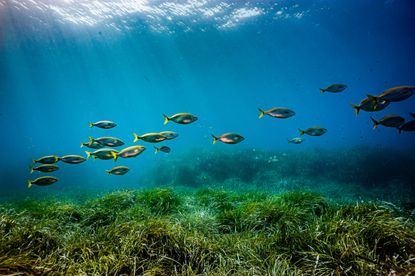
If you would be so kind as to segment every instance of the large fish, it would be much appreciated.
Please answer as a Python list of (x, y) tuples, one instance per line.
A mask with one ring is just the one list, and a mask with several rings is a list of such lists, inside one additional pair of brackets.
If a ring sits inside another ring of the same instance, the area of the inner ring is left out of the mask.
[(226, 133), (216, 137), (216, 136), (212, 134), (213, 139), (213, 143), (214, 145), (217, 141), (218, 140), (224, 143), (229, 144), (236, 144), (242, 142), (245, 138), (239, 134), (235, 133)]
[(379, 111), (384, 109), (388, 106), (390, 102), (384, 100), (377, 102), (376, 102), (368, 97), (362, 100), (359, 105), (356, 105), (352, 104), (352, 106), (355, 110), (356, 114), (357, 117), (360, 111), (360, 110), (369, 111)]
[(161, 135), (165, 137), (166, 137), (167, 140), (171, 140), (179, 136), (179, 134), (175, 132), (171, 131), (163, 131), (159, 133)]
[(117, 153), (113, 152), (112, 155), (115, 161), (119, 158), (117, 157), (128, 158), (135, 157), (142, 153), (146, 148), (145, 146), (131, 146), (122, 150)]
[(123, 175), (127, 173), (130, 169), (128, 167), (124, 166), (119, 166), (115, 167), (110, 170), (106, 170), (106, 171), (109, 177), (110, 174), (119, 175)]
[(67, 156), (60, 157), (59, 160), (66, 163), (73, 164), (78, 164), (83, 162), (87, 160), (83, 157), (78, 155), (65, 155)]
[(165, 119), (164, 124), (167, 124), (170, 120), (176, 123), (181, 124), (188, 124), (198, 120), (198, 117), (195, 116), (189, 113), (178, 113), (168, 117), (167, 115), (163, 114), (163, 115)]
[(375, 104), (376, 105), (383, 101), (392, 102), (397, 102), (405, 100), (415, 94), (415, 86), (396, 86), (398, 87), (393, 87), (386, 90), (379, 95), (377, 96), (372, 95), (368, 94), (368, 98), (372, 100)]
[(172, 150), (167, 146), (160, 146), (162, 147), (157, 148), (159, 147), (154, 147), (155, 149), (155, 154), (156, 154), (160, 151), (166, 153), (168, 153)]
[(155, 143), (157, 143), (163, 141), (167, 139), (167, 137), (159, 133), (147, 133), (140, 136), (135, 133), (134, 132), (134, 137), (135, 137), (133, 142), (136, 142), (140, 139), (146, 142)]
[(94, 123), (92, 122), (89, 123), (89, 127), (91, 128), (95, 126), (96, 127), (105, 129), (109, 129), (114, 127), (118, 125), (117, 124), (111, 121), (105, 120), (101, 121), (99, 121)]
[(344, 91), (347, 87), (347, 85), (343, 84), (333, 84), (324, 88), (320, 88), (320, 92), (322, 93), (327, 92), (338, 93)]
[(58, 178), (50, 176), (42, 176), (44, 177), (40, 177), (34, 180), (28, 180), (28, 188), (31, 188), (32, 185), (45, 186), (50, 185), (58, 181)]
[(88, 159), (92, 156), (94, 160), (98, 158), (98, 159), (105, 160), (113, 159), (113, 153), (118, 153), (118, 151), (113, 149), (105, 148), (101, 148), (103, 149), (99, 149), (93, 152), (91, 152), (85, 151), (85, 152), (87, 155), (87, 159)]
[(59, 168), (58, 166), (50, 164), (42, 164), (44, 165), (40, 165), (37, 167), (33, 167), (31, 168), (30, 173), (33, 173), (34, 171), (45, 172), (52, 172), (58, 170)]
[(305, 134), (312, 136), (320, 136), (326, 133), (328, 129), (317, 126), (314, 126), (316, 127), (311, 127), (304, 130), (299, 129), (300, 133), (300, 137), (301, 136)]
[(370, 117), (373, 123), (374, 123), (373, 128), (374, 129), (376, 129), (378, 125), (382, 125), (386, 127), (392, 127), (399, 128), (403, 123), (404, 125), (405, 120), (403, 117), (396, 115), (389, 115), (384, 117), (378, 121), (376, 121), (371, 115)]
[(263, 117), (264, 115), (268, 115), (274, 118), (288, 118), (294, 116), (296, 113), (293, 111), (287, 108), (272, 108), (266, 111), (263, 110), (259, 108), (258, 109), (260, 112), (259, 119)]
[(48, 155), (50, 156), (45, 156), (35, 160), (33, 160), (33, 164), (36, 163), (49, 164), (53, 164), (59, 161), (59, 157), (54, 155)]
[(124, 143), (121, 139), (114, 137), (102, 137), (96, 138), (88, 137), (90, 141), (90, 143), (97, 142), (104, 146), (115, 147), (121, 146), (125, 144)]

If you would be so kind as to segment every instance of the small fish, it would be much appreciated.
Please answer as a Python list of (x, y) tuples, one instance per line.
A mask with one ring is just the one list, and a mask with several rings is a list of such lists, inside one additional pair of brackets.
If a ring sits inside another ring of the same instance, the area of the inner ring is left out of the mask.
[(356, 114), (357, 117), (360, 111), (360, 110), (369, 111), (379, 111), (384, 109), (388, 106), (390, 102), (383, 100), (377, 103), (373, 100), (369, 98), (366, 98), (362, 100), (359, 105), (356, 105), (352, 104), (352, 106), (355, 110)]
[(54, 155), (48, 155), (50, 156), (45, 156), (35, 160), (33, 160), (33, 164), (37, 163), (48, 164), (53, 164), (59, 161), (59, 157)]
[(65, 155), (67, 156), (60, 157), (59, 160), (66, 163), (73, 164), (78, 164), (83, 162), (87, 160), (83, 157), (78, 155)]
[(370, 117), (373, 123), (374, 123), (373, 128), (374, 129), (376, 129), (378, 125), (382, 125), (386, 127), (392, 127), (399, 128), (403, 123), (404, 125), (405, 120), (403, 117), (396, 115), (387, 115), (389, 116), (384, 116), (381, 120), (377, 121), (371, 116)]
[(163, 131), (159, 133), (161, 135), (165, 137), (166, 137), (167, 140), (171, 140), (179, 136), (179, 134), (175, 132), (171, 131)]
[(295, 137), (297, 138), (293, 138), (289, 140), (288, 139), (288, 143), (297, 144), (301, 144), (305, 139), (301, 137)]
[(415, 86), (396, 86), (398, 87), (393, 87), (388, 89), (383, 92), (378, 96), (370, 95), (369, 93), (368, 98), (370, 99), (375, 103), (375, 107), (380, 102), (384, 101), (391, 102), (397, 102), (405, 100), (415, 94)]
[(236, 144), (242, 142), (245, 138), (239, 134), (235, 133), (226, 133), (216, 137), (216, 136), (212, 134), (213, 139), (213, 143), (214, 145), (217, 141), (218, 140), (224, 143), (229, 144)]
[(103, 149), (99, 149), (93, 152), (91, 152), (85, 151), (85, 152), (87, 155), (87, 159), (88, 159), (92, 156), (94, 160), (98, 158), (98, 159), (105, 160), (113, 159), (113, 153), (118, 153), (118, 151), (113, 149), (107, 148), (101, 148)]
[(168, 115), (163, 114), (164, 118), (165, 118), (164, 125), (166, 125), (170, 120), (176, 123), (181, 124), (188, 124), (198, 120), (198, 117), (195, 116), (189, 113), (178, 113), (170, 117), (166, 116)]
[(398, 128), (399, 133), (403, 132), (402, 131), (406, 132), (410, 132), (415, 131), (415, 120), (410, 120), (412, 121), (409, 121), (404, 124)]
[(135, 133), (134, 134), (134, 138), (135, 136), (134, 142), (138, 141), (140, 139), (147, 142), (153, 143), (157, 143), (163, 141), (167, 139), (167, 137), (159, 133), (150, 133), (144, 134), (140, 136)]
[(327, 92), (338, 93), (344, 91), (347, 87), (347, 85), (343, 84), (333, 84), (324, 88), (320, 88), (320, 92), (322, 93)]
[(32, 188), (30, 187), (34, 184), (40, 186), (45, 186), (50, 185), (58, 181), (58, 178), (50, 176), (42, 176), (44, 177), (40, 177), (34, 180), (28, 180), (28, 188)]
[(81, 146), (80, 146), (81, 148), (85, 146), (89, 148), (95, 149), (99, 149), (104, 147), (105, 146), (96, 141), (90, 141), (86, 143), (85, 143), (81, 141)]
[(90, 122), (89, 125), (90, 128), (94, 127), (94, 126), (99, 128), (108, 129), (112, 128), (117, 126), (117, 124), (111, 121), (105, 120), (101, 121), (99, 121), (94, 123)]
[(263, 117), (264, 115), (268, 115), (274, 118), (279, 118), (283, 119), (284, 118), (288, 118), (294, 116), (296, 113), (293, 111), (287, 108), (272, 108), (266, 111), (263, 110), (259, 108), (258, 109), (260, 112), (259, 119)]
[(159, 148), (158, 148), (154, 146), (155, 150), (155, 154), (156, 154), (160, 151), (167, 153), (168, 153), (172, 150), (167, 146), (162, 146)]
[(125, 144), (124, 143), (121, 139), (114, 137), (105, 137), (93, 138), (89, 136), (90, 143), (97, 142), (104, 146), (115, 147), (121, 146)]
[(49, 164), (43, 164), (45, 165), (40, 165), (37, 167), (32, 167), (30, 171), (31, 175), (34, 171), (45, 172), (52, 172), (58, 170), (59, 168), (58, 166)]
[(311, 127), (304, 130), (299, 129), (300, 133), (300, 137), (301, 136), (305, 134), (312, 136), (320, 136), (326, 133), (327, 131), (327, 129), (317, 126), (313, 127)]
[(111, 154), (115, 161), (119, 158), (117, 157), (128, 158), (135, 157), (142, 153), (146, 148), (145, 146), (131, 146), (122, 150), (117, 153), (113, 152)]
[(110, 174), (117, 175), (123, 175), (127, 173), (130, 169), (128, 167), (124, 166), (119, 166), (115, 167), (110, 170), (106, 170), (106, 171), (109, 177)]

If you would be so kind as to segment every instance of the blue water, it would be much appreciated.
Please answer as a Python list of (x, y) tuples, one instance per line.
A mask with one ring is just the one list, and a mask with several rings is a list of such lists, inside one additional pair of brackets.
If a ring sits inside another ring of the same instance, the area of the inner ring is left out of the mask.
[[(368, 113), (362, 111), (357, 118), (350, 103), (359, 103), (368, 93), (377, 94), (396, 85), (415, 85), (414, 63), (415, 19), (412, 0), (372, 1), (214, 1), (86, 1), (0, 0), (0, 116), (2, 153), (0, 171), (2, 191), (26, 192), (26, 179), (36, 177), (28, 173), (31, 160), (46, 155), (84, 154), (79, 141), (86, 142), (88, 136), (116, 136), (133, 146), (133, 132), (140, 134), (165, 130), (178, 131), (180, 137), (165, 144), (172, 148), (170, 155), (154, 154), (152, 144), (141, 142), (148, 149), (137, 158), (119, 160), (116, 164), (129, 166), (132, 171), (122, 177), (107, 176), (105, 170), (115, 166), (113, 161), (90, 160), (80, 165), (61, 164), (61, 169), (53, 174), (60, 178), (59, 184), (47, 189), (78, 189), (105, 186), (142, 186), (141, 177), (161, 160), (193, 150), (226, 149), (297, 150), (346, 148), (355, 146), (400, 149), (413, 149), (414, 133), (399, 134), (393, 129), (380, 127), (374, 131)], [(372, 114), (376, 119), (392, 113), (409, 118), (408, 112), (415, 112), (415, 96), (404, 102), (393, 103), (383, 111)], [(308, 137), (302, 145), (288, 144), (286, 140), (298, 136), (298, 128), (305, 128), (317, 124), (328, 129), (328, 133), (320, 137)], [(296, 111), (295, 117), (284, 120), (265, 117), (259, 121), (257, 107), (266, 109), (281, 106)], [(179, 112), (190, 112), (200, 118), (191, 125), (163, 124), (163, 113), (170, 115)], [(246, 139), (239, 145), (212, 144), (211, 133), (218, 135), (231, 131), (241, 133)], [(333, 83), (344, 83), (349, 86), (342, 94), (319, 94), (319, 88)], [(114, 120), (119, 126), (109, 130), (88, 127), (89, 121)]]

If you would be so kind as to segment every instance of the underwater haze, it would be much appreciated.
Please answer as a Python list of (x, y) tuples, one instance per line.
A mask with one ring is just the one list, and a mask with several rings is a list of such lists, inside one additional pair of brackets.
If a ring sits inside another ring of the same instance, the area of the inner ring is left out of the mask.
[[(279, 0), (273, 1), (171, 0), (0, 0), (0, 117), (2, 151), (0, 165), (0, 275), (385, 275), (415, 275), (415, 95), (415, 13), (413, 0)], [(29, 173), (34, 161), (44, 156), (87, 155), (85, 151), (95, 151), (80, 144), (104, 136), (117, 137), (126, 143), (116, 150), (135, 145), (146, 146), (145, 151), (133, 158), (125, 158), (138, 152), (123, 152), (116, 161), (90, 158), (78, 165), (57, 161), (58, 171)], [(156, 143), (134, 140), (134, 136), (163, 131), (178, 132), (177, 138)], [(180, 125), (172, 115), (183, 112), (197, 116), (197, 121)], [(89, 125), (102, 120), (115, 122), (116, 126), (109, 129)], [(57, 183), (42, 186), (40, 176), (58, 177)], [(122, 175), (106, 174), (116, 166), (123, 166)], [(355, 108), (363, 99), (362, 108), (357, 117)], [(164, 114), (171, 117), (165, 125)], [(374, 127), (373, 120), (383, 123)], [(154, 147), (169, 146), (158, 151)]]

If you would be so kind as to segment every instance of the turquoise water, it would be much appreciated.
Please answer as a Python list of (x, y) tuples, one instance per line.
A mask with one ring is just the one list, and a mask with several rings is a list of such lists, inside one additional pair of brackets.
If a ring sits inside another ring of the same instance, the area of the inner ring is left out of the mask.
[[(29, 1), (1, 0), (0, 5), (0, 122), (2, 129), (1, 187), (3, 196), (57, 192), (68, 193), (107, 188), (139, 188), (147, 185), (186, 184), (179, 181), (178, 167), (201, 163), (205, 155), (211, 167), (240, 167), (229, 178), (238, 178), (239, 171), (264, 169), (252, 161), (263, 158), (266, 164), (275, 154), (285, 157), (276, 159), (286, 165), (270, 168), (271, 173), (278, 167), (283, 177), (304, 177), (308, 181), (320, 178), (336, 180), (338, 175), (356, 174), (345, 182), (368, 189), (378, 188), (375, 182), (383, 179), (379, 174), (410, 189), (414, 174), (409, 172), (413, 166), (414, 133), (399, 134), (395, 129), (382, 127), (373, 130), (369, 115), (379, 119), (384, 115), (397, 114), (410, 120), (409, 112), (414, 112), (415, 96), (403, 102), (392, 103), (385, 110), (370, 114), (362, 111), (357, 118), (350, 103), (358, 104), (369, 93), (378, 94), (391, 87), (401, 85), (414, 85), (414, 15), (411, 1), (203, 1)], [(27, 179), (34, 179), (41, 173), (28, 174), (31, 161), (45, 155), (85, 154), (79, 145), (90, 136), (97, 137), (107, 135), (119, 137), (128, 145), (133, 145), (133, 131), (139, 134), (170, 130), (180, 133), (178, 138), (161, 144), (172, 147), (171, 154), (154, 154), (153, 145), (140, 141), (148, 149), (136, 158), (118, 160), (115, 164), (129, 166), (131, 171), (122, 177), (108, 176), (104, 171), (114, 166), (114, 161), (90, 160), (78, 165), (60, 164), (60, 170), (52, 174), (60, 179), (52, 186), (27, 190)], [(302, 129), (319, 124), (329, 130), (324, 136), (309, 137), (300, 145), (288, 144), (287, 140), (299, 135), (298, 128)], [(296, 115), (288, 119), (258, 118), (258, 108), (286, 107), (295, 111)], [(200, 119), (190, 125), (164, 124), (163, 114), (172, 115), (179, 112), (190, 112)], [(246, 138), (238, 145), (212, 144), (211, 134), (219, 135), (226, 132), (238, 132)], [(218, 176), (204, 164), (195, 170), (189, 169), (193, 179), (207, 173), (219, 187), (228, 176)], [(344, 83), (349, 86), (344, 92), (319, 94), (319, 88), (333, 83)], [(118, 127), (108, 130), (88, 127), (89, 121), (111, 120), (117, 123)], [(323, 158), (330, 167), (317, 167), (308, 174), (301, 174), (298, 166), (306, 168)], [(248, 160), (232, 159), (234, 155), (245, 156)], [(296, 162), (314, 157), (316, 162)], [(212, 153), (225, 156), (210, 159)], [(344, 164), (348, 164), (350, 171), (344, 172)], [(190, 185), (198, 186), (200, 182), (191, 181)], [(253, 178), (244, 179), (248, 186)]]

